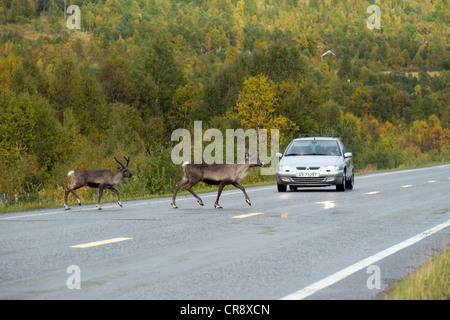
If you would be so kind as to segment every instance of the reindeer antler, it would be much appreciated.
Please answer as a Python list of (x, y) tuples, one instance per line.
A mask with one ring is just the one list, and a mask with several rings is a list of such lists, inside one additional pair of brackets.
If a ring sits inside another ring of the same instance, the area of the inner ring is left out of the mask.
[[(118, 161), (116, 157), (113, 158), (117, 161), (115, 162), (118, 162), (121, 166), (123, 169), (125, 167), (122, 163)], [(127, 162), (127, 164), (128, 164), (128, 163)]]
[(126, 166), (128, 166), (130, 159), (130, 158), (128, 155), (128, 160), (124, 155), (124, 159), (125, 159), (127, 163), (126, 162)]

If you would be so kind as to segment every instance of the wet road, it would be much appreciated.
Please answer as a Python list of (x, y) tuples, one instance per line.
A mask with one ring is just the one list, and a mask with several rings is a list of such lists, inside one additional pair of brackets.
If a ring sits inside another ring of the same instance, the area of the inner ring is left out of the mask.
[(92, 205), (77, 207), (71, 198), (72, 210), (65, 212), (62, 208), (0, 214), (0, 299), (237, 299), (375, 299), (397, 279), (403, 277), (450, 245), (450, 164), (434, 167), (357, 176), (353, 191), (336, 192), (334, 188), (304, 189), (294, 192), (278, 193), (275, 186), (247, 188), (253, 206), (248, 206), (241, 191), (233, 188), (223, 192), (220, 203), (225, 209), (213, 209), (216, 193), (201, 194), (205, 207), (200, 207), (192, 196), (177, 196), (178, 209), (171, 209), (169, 198), (123, 202), (123, 208), (111, 203), (104, 204), (101, 212)]

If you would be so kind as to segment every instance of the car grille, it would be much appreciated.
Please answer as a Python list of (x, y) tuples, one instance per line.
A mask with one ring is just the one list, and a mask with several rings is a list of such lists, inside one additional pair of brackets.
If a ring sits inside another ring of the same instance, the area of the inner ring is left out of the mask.
[[(311, 166), (310, 165), (309, 170), (319, 170), (320, 168), (320, 166)], [(299, 170), (307, 170), (308, 167), (304, 166), (300, 167), (296, 167), (298, 171)]]
[(293, 177), (291, 178), (292, 182), (302, 184), (321, 184), (325, 183), (326, 178), (322, 177)]

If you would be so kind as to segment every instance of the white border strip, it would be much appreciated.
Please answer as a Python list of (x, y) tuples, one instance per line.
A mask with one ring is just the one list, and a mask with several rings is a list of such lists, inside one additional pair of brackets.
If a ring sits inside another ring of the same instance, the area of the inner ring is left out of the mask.
[(387, 175), (416, 172), (419, 171), (434, 169), (443, 169), (449, 166), (450, 164), (446, 164), (442, 165), (432, 166), (419, 168), (405, 169), (399, 169), (391, 171), (383, 172), (374, 172), (364, 173), (360, 175), (357, 176), (358, 180), (360, 179), (376, 177)]
[(316, 292), (328, 287), (360, 270), (369, 266), (393, 254), (418, 242), (425, 238), (450, 226), (450, 219), (445, 222), (427, 230), (398, 244), (388, 248), (378, 253), (356, 263), (329, 276), (304, 288), (282, 298), (279, 300), (300, 300), (308, 297)]

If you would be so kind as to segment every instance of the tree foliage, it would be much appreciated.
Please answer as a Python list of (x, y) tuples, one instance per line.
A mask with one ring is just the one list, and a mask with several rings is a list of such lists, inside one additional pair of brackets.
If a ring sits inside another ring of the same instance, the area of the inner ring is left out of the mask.
[[(129, 192), (142, 194), (142, 188), (165, 192), (162, 181), (172, 172), (148, 164), (148, 155), (163, 166), (172, 131), (177, 128), (192, 128), (194, 120), (203, 120), (203, 127), (277, 128), (286, 142), (298, 132), (339, 131), (348, 149), (353, 151), (358, 169), (372, 164), (380, 168), (405, 166), (426, 161), (449, 161), (450, 96), (450, 57), (447, 26), (450, 15), (448, 1), (387, 1), (381, 3), (381, 30), (366, 28), (368, 1), (209, 0), (205, 1), (116, 0), (78, 1), (81, 11), (81, 30), (67, 30), (63, 1), (45, 0), (5, 0), (0, 9), (0, 193), (13, 194), (65, 183), (65, 173), (74, 166), (99, 167), (115, 164), (108, 161), (120, 153), (131, 155), (137, 169), (153, 171), (137, 174), (136, 190), (130, 187)], [(330, 49), (336, 55), (321, 56)], [(150, 179), (152, 172), (160, 179)]]

